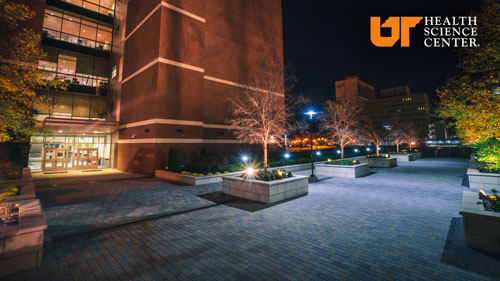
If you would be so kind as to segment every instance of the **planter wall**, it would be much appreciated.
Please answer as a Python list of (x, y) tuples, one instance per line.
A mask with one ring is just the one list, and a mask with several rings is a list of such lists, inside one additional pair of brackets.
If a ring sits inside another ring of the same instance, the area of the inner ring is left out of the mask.
[(11, 201), (11, 203), (20, 203), (18, 224), (4, 227), (0, 227), (0, 277), (9, 275), (21, 271), (41, 266), (44, 231), (47, 228), (46, 223), (42, 215), (42, 210), (38, 200)]
[(396, 158), (398, 162), (405, 162), (414, 161), (415, 159), (413, 154), (390, 154), (391, 159), (392, 158)]
[(500, 253), (500, 213), (487, 211), (484, 210), (483, 204), (477, 204), (482, 200), (479, 199), (478, 193), (466, 191), (463, 194), (460, 212), (463, 218), (465, 240), (467, 247), (498, 254)]
[(362, 163), (366, 163), (369, 164), (369, 167), (378, 168), (389, 168), (397, 166), (397, 158), (392, 158), (394, 157), (388, 158), (371, 158), (361, 157), (357, 159)]
[(243, 172), (237, 172), (233, 173), (216, 175), (206, 176), (195, 176), (182, 174), (180, 173), (163, 170), (155, 170), (155, 177), (156, 177), (172, 181), (189, 185), (201, 185), (213, 183), (217, 183), (222, 181), (222, 176), (233, 175), (241, 175)]
[(414, 160), (423, 158), (424, 154), (423, 156), (423, 152), (413, 152), (411, 153), (413, 156)]
[(479, 189), (490, 190), (494, 188), (498, 190), (500, 190), (500, 174), (484, 173), (482, 173), (477, 169), (468, 168), (467, 172), (469, 183), (469, 187), (475, 189)]
[(16, 184), (21, 187), (20, 188), (20, 194), (15, 196), (4, 197), (4, 200), (9, 201), (15, 201), (31, 199), (35, 199), (36, 195), (35, 194), (35, 190), (34, 185), (32, 182), (28, 182), (26, 183)]
[(266, 203), (273, 203), (308, 193), (308, 177), (306, 176), (294, 175), (293, 177), (272, 181), (248, 180), (244, 178), (233, 176), (223, 176), (223, 187), (222, 192), (233, 196)]
[(341, 165), (319, 164), (315, 164), (315, 173), (318, 175), (334, 177), (351, 178), (356, 178), (365, 176), (369, 174), (369, 164), (360, 164), (348, 166), (349, 165)]
[(29, 167), (26, 167), (22, 169), (22, 177), (18, 179), (1, 179), (0, 181), (0, 185), (2, 185), (12, 183), (16, 184), (19, 183), (28, 182), (32, 182), (32, 178), (31, 171)]

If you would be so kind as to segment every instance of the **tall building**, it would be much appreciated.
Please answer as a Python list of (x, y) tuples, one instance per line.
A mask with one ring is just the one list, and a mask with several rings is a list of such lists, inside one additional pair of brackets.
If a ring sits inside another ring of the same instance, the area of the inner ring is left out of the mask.
[(375, 87), (363, 81), (356, 76), (351, 76), (341, 80), (335, 82), (335, 88), (336, 100), (340, 100), (347, 97), (351, 98), (356, 97), (365, 102), (370, 100), (375, 99), (376, 95), (375, 91)]
[(239, 148), (238, 142), (230, 132), (227, 122), (231, 112), (226, 99), (240, 95), (247, 82), (260, 75), (261, 62), (273, 60), (282, 65), (283, 59), (281, 0), (212, 0), (198, 1), (176, 0), (167, 1), (157, 0), (90, 0), (86, 1), (36, 0), (37, 14), (44, 14), (43, 22), (38, 25), (47, 59), (39, 63), (47, 79), (66, 80), (70, 85), (67, 91), (40, 91), (50, 101), (38, 107), (37, 119), (49, 128), (50, 136), (33, 136), (30, 157), (30, 167), (35, 170), (54, 171), (108, 167), (115, 167), (121, 170), (150, 174), (167, 166), (167, 153), (171, 146), (178, 148), (183, 163), (204, 146), (213, 152), (229, 152)]
[(380, 96), (375, 101), (374, 105), (380, 107), (384, 108), (383, 112), (387, 113), (387, 118), (395, 118), (400, 121), (413, 123), (418, 133), (420, 138), (425, 139), (427, 136), (429, 131), (430, 115), (430, 108), (428, 95), (424, 93), (411, 94), (408, 86), (401, 86), (403, 87), (398, 87), (380, 90)]

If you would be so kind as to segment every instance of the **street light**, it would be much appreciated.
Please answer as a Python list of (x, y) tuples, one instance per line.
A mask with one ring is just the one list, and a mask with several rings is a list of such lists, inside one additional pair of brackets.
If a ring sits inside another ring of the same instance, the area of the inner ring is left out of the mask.
[(241, 157), (241, 158), (244, 163), (245, 163), (245, 165), (248, 160), (249, 159), (248, 156), (244, 155)]
[(313, 117), (318, 113), (312, 110), (310, 110), (305, 114), (308, 115), (309, 115), (310, 119), (309, 127), (310, 131), (310, 141), (311, 149), (310, 147), (311, 157), (311, 174), (309, 178), (309, 182), (315, 182), (317, 181), (317, 177), (314, 174), (314, 165), (313, 160), (314, 156), (313, 151), (313, 136), (312, 127)]

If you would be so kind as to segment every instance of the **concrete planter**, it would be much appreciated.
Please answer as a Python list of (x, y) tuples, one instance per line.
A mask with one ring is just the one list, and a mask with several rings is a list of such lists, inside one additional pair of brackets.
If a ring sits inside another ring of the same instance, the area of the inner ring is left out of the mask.
[(398, 162), (405, 162), (414, 161), (415, 159), (413, 154), (409, 153), (407, 154), (390, 154), (391, 159), (392, 158), (396, 158)]
[(223, 176), (234, 175), (241, 175), (243, 172), (237, 172), (225, 174), (205, 176), (195, 176), (182, 174), (180, 173), (163, 170), (155, 170), (155, 177), (156, 177), (172, 181), (189, 185), (201, 185), (221, 182)]
[(21, 187), (20, 188), (20, 194), (14, 196), (4, 197), (4, 200), (9, 201), (15, 201), (31, 199), (35, 199), (36, 195), (35, 194), (35, 190), (34, 185), (32, 182), (28, 182), (26, 183), (16, 184)]
[(414, 160), (420, 159), (423, 158), (423, 152), (414, 152), (410, 153), (413, 155)]
[(463, 218), (465, 240), (467, 247), (498, 254), (500, 253), (500, 213), (488, 211), (484, 210), (483, 204), (477, 204), (482, 201), (479, 198), (478, 193), (474, 192), (464, 191), (463, 194), (460, 212)]
[(357, 159), (362, 163), (366, 163), (369, 164), (369, 167), (374, 168), (389, 168), (397, 166), (397, 158), (392, 157), (390, 158), (372, 158), (362, 157)]
[(0, 180), (0, 185), (3, 185), (11, 183), (18, 184), (16, 183), (32, 182), (32, 178), (31, 171), (29, 167), (25, 167), (22, 171), (22, 177), (19, 179), (4, 180)]
[(266, 203), (273, 203), (308, 193), (308, 176), (294, 175), (293, 177), (272, 181), (248, 180), (244, 178), (233, 176), (223, 176), (223, 187), (222, 192), (233, 196)]
[(369, 164), (364, 164), (350, 165), (341, 165), (319, 164), (315, 164), (315, 173), (318, 175), (334, 177), (351, 178), (356, 178), (365, 176), (369, 174)]
[(484, 173), (481, 172), (477, 169), (469, 168), (467, 171), (468, 178), (469, 182), (469, 187), (475, 189), (480, 189), (489, 190), (494, 188), (498, 190), (500, 190), (500, 174)]
[(11, 225), (4, 227), (0, 227), (0, 277), (6, 276), (17, 272), (41, 266), (44, 231), (47, 227), (46, 223), (42, 215), (42, 210), (38, 200), (25, 200), (12, 202), (11, 203), (20, 203), (19, 213), (19, 217), (17, 225)]

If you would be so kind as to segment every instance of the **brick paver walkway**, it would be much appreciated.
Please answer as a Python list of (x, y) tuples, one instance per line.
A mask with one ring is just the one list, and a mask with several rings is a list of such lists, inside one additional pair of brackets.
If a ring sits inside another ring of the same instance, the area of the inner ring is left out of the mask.
[(230, 280), (263, 280), (267, 279), (290, 280), (491, 280), (500, 277), (500, 260), (464, 247), (462, 221), (458, 213), (462, 191), (467, 190), (462, 185), (467, 165), (467, 160), (445, 159), (422, 159), (390, 169), (373, 169), (374, 174), (358, 179), (344, 179), (334, 178), (311, 184), (309, 195), (266, 208), (261, 204), (227, 204), (169, 217), (147, 221), (50, 242), (45, 245), (42, 267), (11, 276), (7, 280)]
[(152, 178), (119, 180), (77, 183), (80, 180), (66, 181), (62, 184), (41, 187), (37, 186), (36, 193), (42, 204), (44, 215), (47, 221), (49, 238), (57, 238), (87, 231), (111, 226), (149, 217), (167, 214), (214, 205), (216, 205), (212, 202), (201, 198), (196, 195), (212, 192), (220, 189), (220, 185), (188, 186), (180, 186), (168, 183)]

